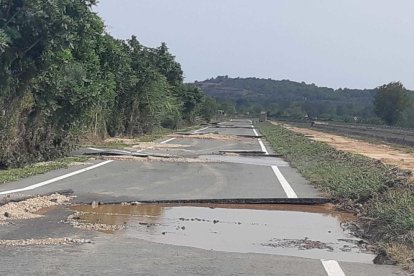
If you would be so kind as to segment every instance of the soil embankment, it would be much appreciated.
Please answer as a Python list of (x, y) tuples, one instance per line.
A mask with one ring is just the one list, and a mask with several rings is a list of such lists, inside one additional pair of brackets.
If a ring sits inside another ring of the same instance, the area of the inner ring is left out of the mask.
[(324, 132), (311, 129), (295, 127), (288, 124), (283, 124), (275, 122), (272, 122), (273, 124), (280, 125), (296, 133), (304, 134), (309, 139), (326, 143), (338, 150), (363, 155), (380, 161), (385, 164), (395, 166), (405, 170), (410, 170), (414, 175), (414, 154), (407, 153), (400, 150), (384, 144), (375, 144), (360, 140)]

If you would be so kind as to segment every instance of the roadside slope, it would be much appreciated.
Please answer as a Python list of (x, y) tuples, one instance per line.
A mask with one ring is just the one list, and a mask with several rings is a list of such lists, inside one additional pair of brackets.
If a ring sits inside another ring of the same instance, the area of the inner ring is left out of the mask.
[[(302, 175), (315, 185), (319, 187), (336, 201), (341, 208), (353, 211), (358, 215), (358, 224), (355, 230), (362, 237), (368, 239), (378, 247), (378, 252), (385, 256), (388, 254), (402, 266), (414, 273), (414, 187), (410, 172), (402, 170), (394, 166), (387, 165), (377, 160), (358, 154), (338, 150), (327, 143), (313, 140), (301, 133), (296, 133), (278, 124), (260, 123), (258, 126), (260, 131), (266, 138), (276, 153), (280, 154), (295, 167), (300, 171)], [(383, 258), (377, 262), (382, 263), (387, 258)]]
[(272, 122), (272, 124), (279, 125), (296, 133), (303, 134), (309, 139), (325, 143), (338, 150), (362, 155), (374, 159), (378, 160), (385, 164), (397, 167), (404, 170), (409, 170), (414, 174), (414, 155), (388, 145), (382, 144), (375, 144), (360, 140), (311, 129), (295, 127), (285, 123)]

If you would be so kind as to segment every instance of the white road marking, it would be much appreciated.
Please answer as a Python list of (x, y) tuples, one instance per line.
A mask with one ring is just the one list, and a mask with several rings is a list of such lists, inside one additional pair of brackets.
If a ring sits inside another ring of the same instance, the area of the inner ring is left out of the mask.
[(297, 194), (294, 191), (277, 166), (272, 166), (273, 171), (285, 192), (288, 198), (298, 198)]
[(160, 144), (164, 144), (176, 139), (177, 138), (172, 138), (168, 139), (164, 141), (160, 142)]
[[(258, 140), (258, 141), (260, 145), (262, 151), (265, 152), (266, 155), (269, 155), (269, 153), (266, 148), (263, 142), (259, 137)], [(255, 135), (255, 136), (259, 136), (258, 133), (254, 127), (253, 126), (253, 131)]]
[(345, 276), (345, 274), (341, 268), (337, 261), (333, 260), (326, 260), (322, 259), (321, 261), (324, 268), (328, 275), (329, 276)]
[(87, 149), (95, 151), (106, 151), (103, 149), (96, 148), (91, 147), (87, 148)]
[(69, 173), (55, 178), (51, 179), (32, 185), (23, 188), (6, 191), (0, 192), (0, 195), (4, 195), (13, 193), (26, 191), (35, 189), (64, 179), (85, 172), (102, 166), (107, 164), (111, 162), (113, 162), (113, 160), (108, 160), (86, 168)]
[(207, 127), (200, 129), (193, 132), (193, 133), (197, 133), (204, 130), (208, 129), (210, 127)]
[(262, 151), (265, 152), (265, 155), (269, 155), (269, 153), (266, 148), (262, 140), (259, 138), (258, 141), (260, 145)]

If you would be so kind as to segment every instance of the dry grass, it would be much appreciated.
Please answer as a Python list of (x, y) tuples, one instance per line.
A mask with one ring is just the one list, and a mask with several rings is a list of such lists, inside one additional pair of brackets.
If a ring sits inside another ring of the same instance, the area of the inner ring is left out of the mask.
[(393, 243), (391, 244), (387, 244), (385, 247), (386, 250), (392, 259), (394, 259), (401, 266), (408, 271), (414, 275), (414, 252), (413, 248), (406, 245), (405, 245)]

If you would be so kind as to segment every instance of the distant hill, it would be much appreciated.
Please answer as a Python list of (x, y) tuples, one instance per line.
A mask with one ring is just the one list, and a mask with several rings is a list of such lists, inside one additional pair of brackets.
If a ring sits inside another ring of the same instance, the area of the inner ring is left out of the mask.
[(230, 78), (225, 75), (199, 82), (193, 83), (204, 91), (204, 93), (216, 99), (221, 102), (227, 102), (233, 104), (238, 112), (246, 112), (255, 113), (265, 110), (272, 116), (302, 118), (306, 115), (313, 118), (315, 117), (329, 119), (351, 120), (356, 117), (367, 119), (377, 120), (373, 111), (373, 98), (375, 94), (375, 89), (369, 89), (362, 90), (354, 89), (335, 89), (324, 87), (319, 87), (315, 85), (284, 80), (279, 81), (270, 79), (248, 78)]

